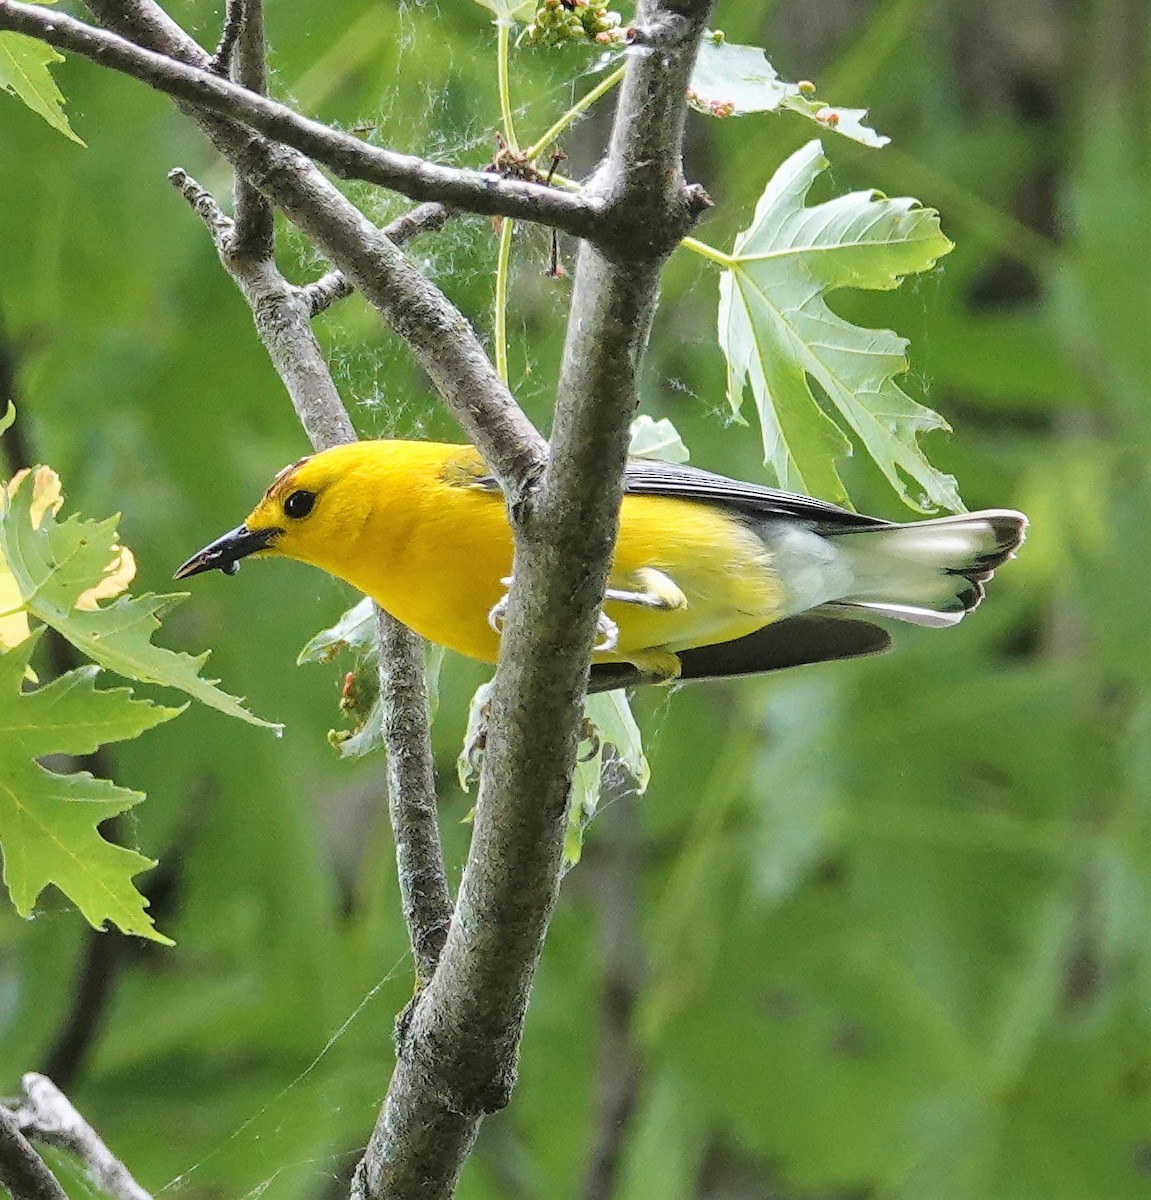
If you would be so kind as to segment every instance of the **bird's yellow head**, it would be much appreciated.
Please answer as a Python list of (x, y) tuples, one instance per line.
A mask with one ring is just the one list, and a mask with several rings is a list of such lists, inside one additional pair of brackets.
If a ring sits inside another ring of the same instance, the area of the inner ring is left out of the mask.
[(180, 580), (215, 568), (232, 575), (238, 568), (240, 559), (253, 555), (277, 555), (312, 564), (339, 576), (345, 573), (338, 568), (348, 562), (371, 512), (373, 489), (365, 485), (365, 473), (372, 470), (369, 448), (379, 443), (357, 443), (334, 448), (302, 459), (279, 472), (259, 502), (241, 525), (209, 544), (181, 566), (174, 577)]

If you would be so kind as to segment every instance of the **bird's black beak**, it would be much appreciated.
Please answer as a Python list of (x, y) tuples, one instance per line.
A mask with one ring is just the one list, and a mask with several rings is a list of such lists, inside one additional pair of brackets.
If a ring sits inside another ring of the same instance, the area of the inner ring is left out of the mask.
[(267, 549), (281, 530), (274, 527), (253, 531), (242, 524), (214, 541), (187, 560), (175, 573), (173, 578), (179, 580), (218, 568), (227, 575), (233, 575), (238, 569), (240, 559), (259, 551)]

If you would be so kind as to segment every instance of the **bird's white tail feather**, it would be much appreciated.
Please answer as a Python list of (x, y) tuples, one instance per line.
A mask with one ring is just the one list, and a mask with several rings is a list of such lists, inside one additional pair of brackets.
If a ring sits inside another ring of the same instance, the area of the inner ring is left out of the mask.
[(1022, 514), (1009, 510), (987, 510), (908, 524), (846, 531), (828, 538), (849, 562), (854, 578), (850, 591), (833, 603), (920, 625), (938, 627), (954, 624), (978, 605), (984, 594), (984, 586), (999, 565), (1011, 558), (1023, 539), (1027, 523)]

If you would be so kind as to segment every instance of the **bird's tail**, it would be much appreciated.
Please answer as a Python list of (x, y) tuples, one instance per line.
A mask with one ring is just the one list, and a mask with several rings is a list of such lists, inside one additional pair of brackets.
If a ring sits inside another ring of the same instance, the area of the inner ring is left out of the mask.
[(1023, 514), (1009, 510), (987, 510), (906, 524), (844, 531), (829, 538), (848, 560), (855, 578), (850, 593), (835, 601), (835, 605), (928, 627), (943, 627), (955, 624), (978, 605), (984, 594), (984, 585), (999, 566), (1012, 557), (1024, 538), (1027, 522)]

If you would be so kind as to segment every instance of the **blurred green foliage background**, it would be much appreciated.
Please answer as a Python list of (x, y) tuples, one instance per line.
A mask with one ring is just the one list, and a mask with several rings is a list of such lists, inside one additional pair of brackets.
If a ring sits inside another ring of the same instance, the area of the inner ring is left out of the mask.
[[(954, 436), (929, 435), (929, 454), (957, 477), (969, 507), (1017, 505), (1033, 518), (1032, 536), (977, 615), (952, 632), (900, 630), (895, 654), (755, 681), (644, 694), (638, 704), (655, 776), (646, 797), (619, 796), (592, 827), (582, 863), (567, 877), (530, 1012), (519, 1087), (508, 1111), (488, 1121), (459, 1191), (468, 1200), (570, 1197), (845, 1200), (1122, 1200), (1151, 1192), (1151, 704), (1149, 674), (1151, 340), (1148, 7), (1136, 0), (935, 0), (724, 1), (716, 19), (731, 39), (763, 45), (786, 78), (813, 78), (831, 103), (866, 106), (893, 144), (877, 152), (825, 135), (833, 176), (817, 198), (870, 185), (938, 208), (957, 247), (934, 272), (889, 295), (836, 293), (837, 312), (912, 337), (910, 388), (953, 422)], [(377, 759), (341, 763), (327, 745), (342, 678), (336, 668), (294, 666), (297, 649), (349, 603), (343, 587), (298, 565), (270, 563), (202, 581), (167, 623), (167, 645), (213, 650), (213, 672), (263, 716), (287, 722), (283, 740), (199, 710), (109, 754), (115, 779), (149, 792), (124, 835), (162, 864), (142, 881), (174, 951), (94, 932), (53, 896), (30, 923), (0, 911), (0, 1080), (47, 1068), (147, 1186), (167, 1197), (327, 1197), (342, 1193), (388, 1082), (391, 1021), (412, 988)], [(0, 363), (23, 414), (7, 454), (54, 465), (75, 508), (95, 518), (117, 511), (140, 564), (139, 589), (166, 590), (173, 567), (244, 514), (275, 470), (307, 450), (284, 395), (199, 224), (164, 178), (178, 164), (221, 193), (227, 174), (164, 97), (78, 60), (56, 69), (83, 151), (10, 99), (0, 102)], [(391, 147), (475, 166), (489, 159), (498, 121), (492, 28), (473, 2), (278, 1), (267, 6), (275, 94)], [(713, 267), (683, 252), (670, 263), (644, 378), (644, 411), (675, 420), (699, 465), (762, 480), (758, 435), (726, 419)], [(457, 435), (403, 350), (356, 299), (321, 323), (337, 380), (364, 435)], [(698, 235), (727, 249), (777, 163), (812, 134), (794, 115), (717, 121), (691, 115), (688, 171), (718, 203)], [(520, 231), (511, 316), (513, 386), (546, 427), (570, 285), (546, 278), (547, 234)], [(496, 241), (489, 221), (462, 218), (411, 250), (486, 335)], [(524, 135), (536, 134), (594, 81), (587, 51), (518, 53), (512, 82)], [(453, 767), (478, 667), (448, 659), (436, 732), (448, 857), (457, 878), (469, 836)], [(878, 473), (857, 458), (845, 475), (858, 507), (903, 517)], [(607, 128), (601, 112), (567, 138), (568, 175), (588, 171)], [(168, 10), (212, 46), (223, 6), (186, 0)], [(284, 258), (301, 281), (320, 266), (288, 230)], [(377, 220), (404, 211), (406, 201), (354, 186)], [(603, 1123), (596, 1097), (616, 1086), (624, 1121)], [(592, 1165), (616, 1137), (619, 1151), (605, 1187)]]

